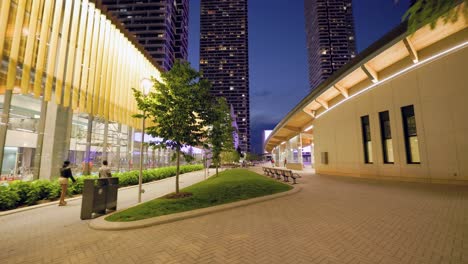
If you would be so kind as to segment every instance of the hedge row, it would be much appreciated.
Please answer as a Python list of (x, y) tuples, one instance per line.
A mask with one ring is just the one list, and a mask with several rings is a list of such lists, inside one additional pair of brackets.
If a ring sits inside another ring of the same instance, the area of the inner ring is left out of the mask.
[[(36, 180), (34, 181), (15, 181), (7, 186), (0, 186), (0, 211), (13, 209), (23, 205), (32, 205), (41, 200), (54, 200), (59, 198), (61, 189), (58, 180), (53, 181), (45, 180)], [(174, 166), (161, 168), (151, 169), (143, 171), (143, 181), (144, 183), (171, 177), (176, 175), (176, 167)], [(120, 187), (123, 187), (138, 184), (139, 171), (128, 171), (130, 172), (114, 173), (112, 177), (118, 177)], [(76, 182), (69, 185), (68, 191), (68, 195), (74, 195), (82, 193), (85, 179), (94, 179), (98, 176), (82, 176), (76, 178)], [(185, 165), (180, 167), (180, 173), (186, 173), (203, 169), (203, 165)]]

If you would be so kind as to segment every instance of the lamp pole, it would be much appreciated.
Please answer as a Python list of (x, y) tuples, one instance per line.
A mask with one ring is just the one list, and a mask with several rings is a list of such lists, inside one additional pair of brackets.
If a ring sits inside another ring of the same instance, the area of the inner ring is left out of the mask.
[[(143, 161), (144, 157), (143, 148), (144, 141), (145, 127), (145, 117), (144, 118), (143, 116), (142, 123), (141, 144), (140, 145), (140, 155), (139, 174), (139, 179), (138, 198), (138, 203), (141, 203), (141, 196), (143, 191), (142, 188), (143, 169)], [(145, 116), (146, 112), (143, 112), (144, 117)]]
[[(145, 119), (146, 113), (147, 112), (143, 111), (142, 126), (141, 136), (140, 153), (139, 175), (138, 194), (138, 203), (141, 203), (141, 198), (142, 194), (144, 191), (142, 188), (143, 168), (143, 164), (144, 156), (143, 149), (145, 130)], [(151, 86), (152, 88), (152, 83), (150, 79), (146, 78), (142, 78), (140, 82), (140, 87), (142, 91), (144, 97), (146, 97), (149, 93)]]

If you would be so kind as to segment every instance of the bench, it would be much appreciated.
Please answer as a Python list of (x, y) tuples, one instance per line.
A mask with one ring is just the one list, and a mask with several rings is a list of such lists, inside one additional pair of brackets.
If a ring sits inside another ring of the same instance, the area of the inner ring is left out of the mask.
[(262, 167), (263, 170), (265, 175), (270, 176), (272, 175), (272, 171), (271, 173), (270, 168), (266, 167)]
[(290, 170), (283, 170), (283, 174), (284, 180), (285, 182), (289, 182), (289, 178), (290, 176), (293, 180), (293, 184), (297, 184), (296, 179), (301, 177), (298, 173), (294, 173)]
[(281, 169), (275, 168), (263, 167), (264, 174), (273, 178), (275, 178), (280, 181), (282, 176), (284, 180), (284, 182), (289, 182), (289, 178), (292, 178), (293, 182), (293, 184), (297, 184), (296, 179), (302, 177), (297, 173), (295, 173), (290, 170)]

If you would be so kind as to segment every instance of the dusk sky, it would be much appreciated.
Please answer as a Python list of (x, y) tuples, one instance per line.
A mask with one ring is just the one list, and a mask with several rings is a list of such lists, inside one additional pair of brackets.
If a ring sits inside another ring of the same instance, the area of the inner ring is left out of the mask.
[[(262, 153), (262, 134), (264, 129), (273, 129), (278, 122), (303, 98), (309, 93), (308, 79), (307, 50), (306, 51), (303, 0), (249, 0), (249, 48), (251, 136), (252, 152)], [(401, 18), (409, 5), (409, 0), (384, 0), (353, 0), (353, 9), (358, 52), (363, 50), (401, 22)], [(189, 60), (193, 68), (199, 69), (200, 0), (190, 0), (189, 51)]]

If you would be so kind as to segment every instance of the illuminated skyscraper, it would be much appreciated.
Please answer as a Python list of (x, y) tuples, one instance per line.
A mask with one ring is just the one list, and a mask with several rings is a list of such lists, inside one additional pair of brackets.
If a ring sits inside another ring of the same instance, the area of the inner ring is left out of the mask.
[(250, 151), (250, 130), (249, 91), (248, 35), (247, 0), (232, 0), (228, 1), (212, 0), (201, 0), (201, 25), (200, 48), (200, 68), (204, 77), (212, 82), (212, 95), (226, 97), (228, 103), (234, 108), (239, 134), (240, 147), (242, 151)]
[(354, 27), (354, 23), (352, 11), (352, 0), (304, 0), (305, 23), (308, 54), (309, 74), (309, 83), (312, 90), (355, 56), (356, 52)]
[(101, 0), (104, 5), (129, 31), (135, 35), (139, 42), (157, 62), (163, 70), (170, 70), (176, 59), (187, 60), (188, 40), (188, 18), (189, 0)]

